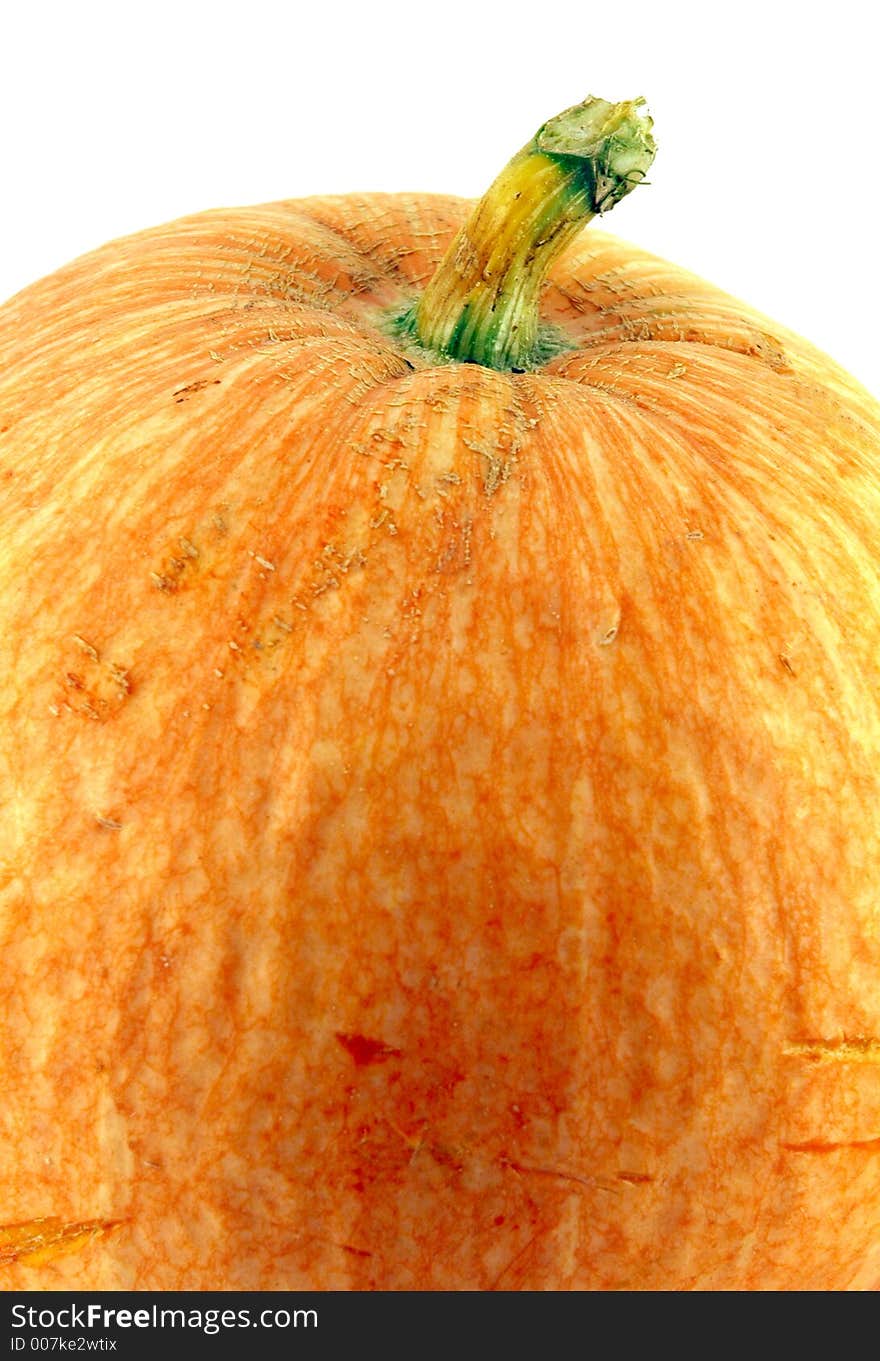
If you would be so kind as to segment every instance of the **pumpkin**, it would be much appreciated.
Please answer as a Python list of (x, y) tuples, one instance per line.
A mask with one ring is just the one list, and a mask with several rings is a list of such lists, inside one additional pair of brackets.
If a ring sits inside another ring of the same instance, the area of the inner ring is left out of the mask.
[(0, 1083), (0, 1278), (8, 1289), (865, 1289), (880, 1279), (880, 411), (866, 391), (806, 342), (679, 268), (583, 224), (641, 182), (655, 147), (643, 108), (591, 99), (547, 123), (480, 200), (385, 194), (314, 198), (198, 214), (108, 245), (23, 291), (0, 310), (0, 612), (5, 660), (0, 681)]

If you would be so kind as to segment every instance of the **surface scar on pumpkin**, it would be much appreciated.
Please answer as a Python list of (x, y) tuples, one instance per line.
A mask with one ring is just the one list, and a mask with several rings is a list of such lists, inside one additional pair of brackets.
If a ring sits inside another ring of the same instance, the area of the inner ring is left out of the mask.
[(119, 1219), (102, 1219), (66, 1222), (54, 1217), (46, 1217), (0, 1226), (0, 1266), (18, 1262), (24, 1265), (38, 1265), (69, 1252), (79, 1251), (95, 1239), (126, 1222)]
[(873, 1037), (853, 1037), (840, 1040), (811, 1039), (795, 1042), (787, 1046), (783, 1051), (784, 1057), (799, 1057), (814, 1063), (836, 1062), (841, 1063), (880, 1063), (880, 1039)]
[(172, 393), (173, 400), (177, 404), (183, 403), (192, 395), (203, 390), (211, 385), (217, 385), (223, 381), (219, 378), (212, 379), (200, 379), (184, 385), (175, 389)]
[(96, 722), (103, 723), (116, 716), (132, 693), (133, 687), (128, 668), (114, 662), (102, 660), (99, 649), (80, 634), (71, 634), (71, 641), (83, 658), (69, 666), (65, 665), (61, 682), (61, 690), (49, 708), (56, 717), (64, 709)]
[(393, 1120), (386, 1118), (385, 1123), (403, 1142), (410, 1151), (409, 1166), (413, 1165), (421, 1153), (425, 1152), (440, 1166), (449, 1168), (455, 1173), (463, 1173), (467, 1161), (455, 1149), (436, 1140), (428, 1139), (429, 1125), (424, 1121), (418, 1134), (410, 1134)]
[(336, 1032), (335, 1037), (340, 1044), (348, 1053), (357, 1067), (366, 1066), (402, 1056), (402, 1051), (381, 1041), (357, 1033), (343, 1032)]
[(98, 650), (79, 635), (73, 634), (73, 642), (90, 658), (95, 661), (99, 661), (99, 655)]
[(372, 1258), (377, 1255), (372, 1251), (341, 1242), (318, 1234), (302, 1235), (299, 1241), (303, 1243), (316, 1243), (330, 1247), (357, 1257), (366, 1258)]
[(503, 1167), (508, 1168), (518, 1174), (533, 1175), (559, 1179), (573, 1183), (588, 1190), (601, 1190), (620, 1195), (620, 1189), (607, 1179), (589, 1175), (579, 1174), (568, 1170), (536, 1165), (523, 1164), (508, 1158), (503, 1158), (499, 1161)]
[(783, 1141), (780, 1146), (786, 1151), (798, 1153), (827, 1154), (845, 1150), (850, 1150), (870, 1152), (880, 1152), (880, 1136), (867, 1139), (836, 1141), (825, 1141), (817, 1139), (800, 1142), (789, 1142)]
[(496, 1277), (488, 1287), (490, 1291), (498, 1290), (503, 1279), (520, 1264), (522, 1260), (529, 1252), (540, 1238), (551, 1230), (547, 1227), (539, 1225), (536, 1230)]

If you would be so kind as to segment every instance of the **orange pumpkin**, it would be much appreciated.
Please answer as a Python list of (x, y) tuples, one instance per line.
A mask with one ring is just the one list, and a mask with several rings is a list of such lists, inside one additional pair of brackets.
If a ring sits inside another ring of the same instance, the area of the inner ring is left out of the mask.
[(654, 146), (639, 108), (591, 100), (546, 125), (480, 202), (395, 194), (316, 198), (197, 215), (106, 246), (26, 290), (0, 309), (0, 613), (5, 659), (0, 686), (0, 1091), (0, 1279), (9, 1288), (864, 1289), (880, 1279), (880, 929), (876, 877), (880, 849), (880, 411), (856, 382), (799, 338), (678, 268), (581, 224), (641, 180)]

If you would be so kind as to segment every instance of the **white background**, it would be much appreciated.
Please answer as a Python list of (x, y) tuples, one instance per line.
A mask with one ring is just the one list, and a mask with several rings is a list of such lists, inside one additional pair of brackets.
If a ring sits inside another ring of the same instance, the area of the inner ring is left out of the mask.
[(591, 93), (615, 100), (646, 95), (660, 148), (648, 188), (637, 190), (602, 226), (689, 267), (812, 339), (880, 395), (880, 175), (877, 120), (878, 19), (867, 0), (818, 5), (739, 0), (731, 6), (667, 0), (532, 0), (512, 5), (445, 0), (279, 3), (267, 0), (94, 3), (10, 3), (0, 17), (0, 167), (0, 298), (109, 238), (200, 209), (325, 192), (377, 189), (479, 194), (510, 155), (550, 116)]

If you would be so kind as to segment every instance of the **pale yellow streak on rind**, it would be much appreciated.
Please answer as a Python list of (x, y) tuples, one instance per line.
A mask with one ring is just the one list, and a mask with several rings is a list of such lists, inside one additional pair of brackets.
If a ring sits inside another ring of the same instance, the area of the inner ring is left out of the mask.
[(795, 1043), (787, 1047), (783, 1052), (785, 1057), (800, 1057), (816, 1063), (839, 1063), (880, 1064), (880, 1039), (872, 1037), (854, 1037), (838, 1041), (830, 1040), (811, 1040)]
[(120, 1222), (115, 1220), (97, 1220), (69, 1223), (48, 1217), (0, 1227), (0, 1267), (16, 1262), (28, 1265), (41, 1265), (63, 1254), (80, 1250)]

